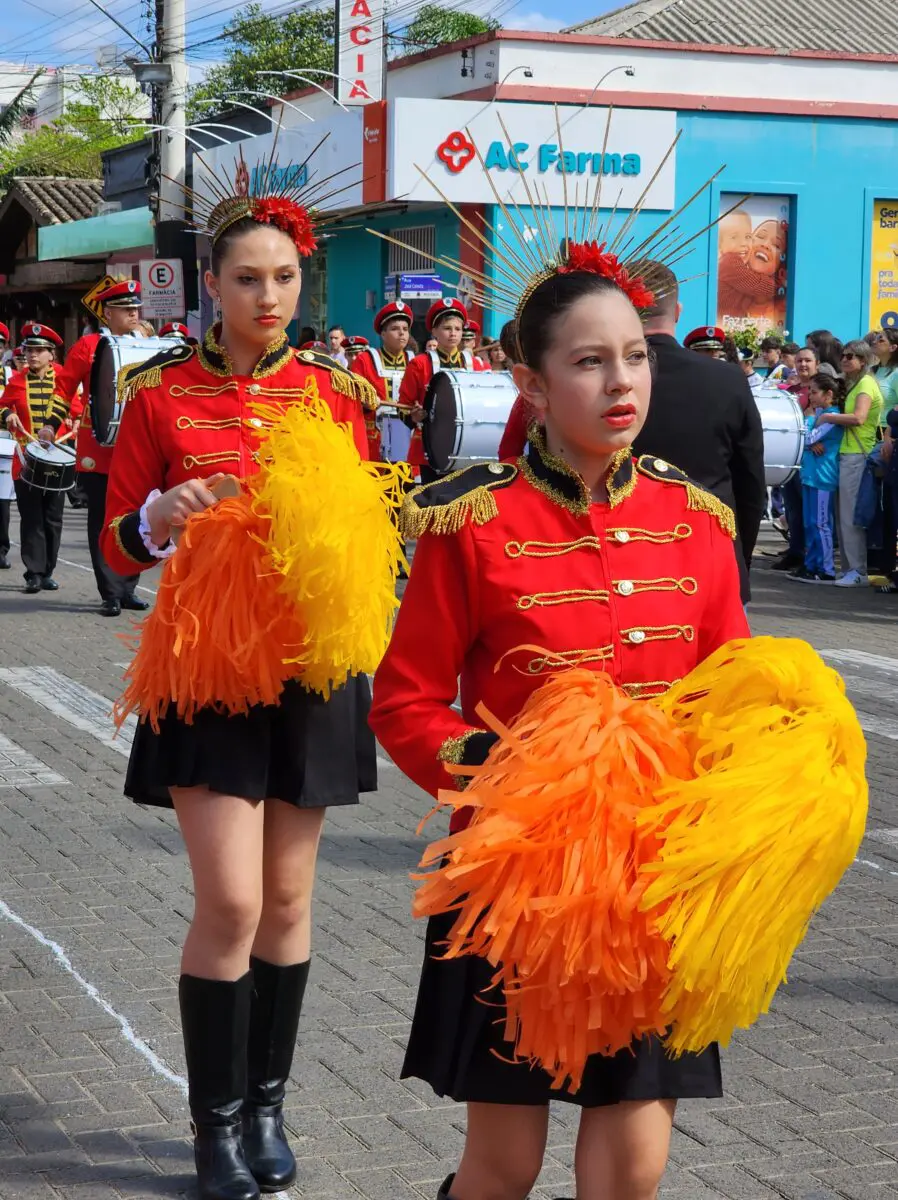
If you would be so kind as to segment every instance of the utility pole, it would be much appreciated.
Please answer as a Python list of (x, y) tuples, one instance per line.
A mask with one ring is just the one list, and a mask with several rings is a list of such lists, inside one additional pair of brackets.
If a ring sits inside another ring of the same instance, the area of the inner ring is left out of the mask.
[(186, 107), (188, 80), (186, 53), (186, 0), (156, 0), (156, 57), (161, 69), (162, 80), (154, 89), (154, 123), (166, 127), (155, 133), (159, 167), (158, 204), (155, 220), (155, 254), (161, 258), (178, 258), (182, 261), (185, 297), (185, 315), (197, 307), (198, 278), (195, 242), (184, 219), (184, 187), (186, 180)]
[(183, 190), (186, 166), (185, 110), (188, 79), (186, 56), (186, 0), (156, 0), (156, 51), (159, 63), (170, 68), (167, 82), (158, 87), (159, 124), (168, 127), (160, 132), (160, 165), (159, 210), (157, 227), (179, 219), (183, 211)]

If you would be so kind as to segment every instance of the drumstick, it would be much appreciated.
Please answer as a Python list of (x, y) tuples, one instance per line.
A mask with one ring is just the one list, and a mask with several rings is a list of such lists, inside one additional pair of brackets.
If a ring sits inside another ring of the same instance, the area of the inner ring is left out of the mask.
[(65, 442), (69, 439), (75, 436), (75, 431), (71, 430), (60, 438), (57, 438), (53, 444), (59, 445)]

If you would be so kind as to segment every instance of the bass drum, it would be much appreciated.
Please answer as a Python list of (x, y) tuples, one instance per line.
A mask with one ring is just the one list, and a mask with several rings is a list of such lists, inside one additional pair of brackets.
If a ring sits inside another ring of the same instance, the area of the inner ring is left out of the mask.
[(104, 446), (114, 446), (121, 418), (122, 405), (119, 395), (118, 383), (120, 372), (124, 369), (144, 362), (164, 351), (170, 351), (176, 343), (170, 338), (148, 337), (115, 337), (107, 335), (100, 339), (93, 358), (90, 381), (90, 415), (94, 433), (99, 443)]
[(754, 398), (760, 413), (764, 439), (765, 480), (768, 487), (781, 486), (793, 475), (800, 465), (805, 443), (805, 425), (801, 408), (791, 394), (775, 387), (765, 386), (755, 392)]
[(4, 430), (0, 432), (0, 501), (14, 499), (15, 492), (12, 474), (13, 462), (16, 452), (17, 444), (12, 435)]
[(447, 369), (437, 372), (429, 385), (424, 404), (426, 416), (422, 432), (424, 450), (430, 466), (437, 472), (444, 473), (480, 462), (497, 459), (499, 446), (517, 391), (509, 372), (479, 372)]

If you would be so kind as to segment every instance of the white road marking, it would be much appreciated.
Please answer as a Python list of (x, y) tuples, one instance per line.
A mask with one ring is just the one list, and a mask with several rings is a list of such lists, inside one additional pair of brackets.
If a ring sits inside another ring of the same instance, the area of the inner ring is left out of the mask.
[(831, 660), (836, 663), (843, 662), (851, 666), (861, 667), (866, 666), (894, 675), (898, 675), (898, 659), (869, 653), (863, 651), (832, 649), (827, 649), (819, 652), (823, 658)]
[[(70, 567), (93, 573), (92, 567), (86, 565), (62, 558), (58, 558), (58, 562)], [(147, 593), (154, 596), (157, 594), (157, 590), (143, 585), (136, 585), (135, 590)]]
[(136, 1032), (128, 1019), (118, 1012), (96, 987), (81, 975), (76, 969), (62, 946), (25, 921), (0, 899), (0, 916), (26, 932), (41, 945), (49, 949), (54, 959), (76, 982), (89, 997), (109, 1016), (116, 1021), (124, 1038), (149, 1064), (155, 1074), (174, 1084), (186, 1098), (187, 1092), (187, 1080), (171, 1068)]
[(895, 721), (886, 720), (860, 709), (856, 709), (858, 719), (864, 732), (870, 734), (883, 737), (889, 740), (898, 740), (898, 728)]
[[(93, 568), (84, 564), (78, 563), (59, 557), (57, 562), (73, 568), (88, 572), (93, 574)], [(141, 585), (137, 585), (135, 590), (142, 591), (154, 596), (157, 594), (157, 590)], [(20, 548), (20, 544), (11, 540), (11, 547)]]
[(893, 877), (898, 877), (898, 870), (892, 870), (877, 862), (871, 860), (855, 858), (855, 864), (865, 866)]
[(877, 829), (866, 833), (866, 837), (883, 843), (890, 846), (898, 848), (898, 829)]
[(0, 788), (9, 788), (25, 786), (50, 786), (70, 783), (65, 777), (49, 768), (46, 764), (0, 733)]
[(76, 728), (91, 735), (102, 744), (125, 757), (129, 756), (136, 723), (134, 716), (129, 717), (117, 736), (112, 717), (112, 702), (107, 698), (89, 689), (50, 667), (37, 666), (28, 668), (0, 668), (0, 681)]

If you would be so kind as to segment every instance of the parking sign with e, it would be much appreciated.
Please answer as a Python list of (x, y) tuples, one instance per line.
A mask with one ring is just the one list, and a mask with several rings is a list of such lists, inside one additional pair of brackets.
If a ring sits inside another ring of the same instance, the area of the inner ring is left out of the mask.
[(143, 303), (142, 308), (143, 315), (152, 318), (168, 320), (183, 319), (186, 315), (184, 299), (182, 262), (178, 259), (146, 259), (139, 262)]

